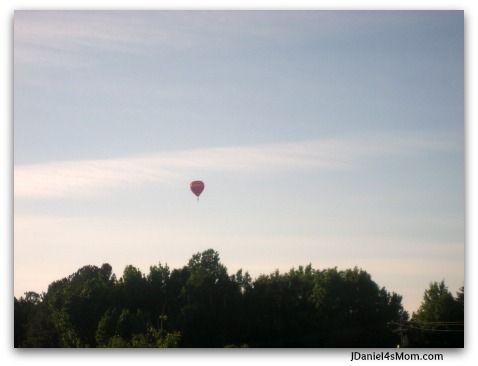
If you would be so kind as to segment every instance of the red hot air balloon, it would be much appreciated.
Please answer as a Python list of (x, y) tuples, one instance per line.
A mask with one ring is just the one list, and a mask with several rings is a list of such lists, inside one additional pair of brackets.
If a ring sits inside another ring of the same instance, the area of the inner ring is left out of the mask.
[(190, 183), (190, 188), (193, 193), (198, 197), (197, 200), (199, 200), (199, 197), (202, 192), (203, 192), (205, 184), (201, 181), (194, 181)]

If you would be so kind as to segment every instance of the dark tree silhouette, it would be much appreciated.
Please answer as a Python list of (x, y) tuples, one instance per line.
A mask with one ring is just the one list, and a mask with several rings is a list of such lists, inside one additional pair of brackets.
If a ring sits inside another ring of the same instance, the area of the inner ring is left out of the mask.
[[(149, 268), (149, 273), (144, 274), (132, 265), (126, 266), (120, 279), (116, 278), (109, 264), (83, 267), (73, 274), (50, 284), (46, 293), (40, 294), (29, 292), (19, 299), (14, 298), (15, 333), (14, 337), (15, 347), (292, 347), (393, 347), (400, 343), (400, 334), (397, 329), (414, 323), (464, 321), (464, 289), (460, 289), (455, 300), (443, 284), (434, 283), (426, 292), (423, 304), (410, 322), (401, 304), (402, 297), (378, 286), (366, 271), (356, 268), (340, 271), (335, 268), (316, 270), (310, 265), (293, 268), (283, 274), (278, 271), (253, 279), (241, 269), (231, 276), (220, 260), (218, 252), (209, 249), (193, 255), (186, 266), (174, 270), (160, 263)], [(423, 331), (408, 332), (412, 343), (419, 346), (458, 347), (463, 344), (463, 333), (437, 335)]]

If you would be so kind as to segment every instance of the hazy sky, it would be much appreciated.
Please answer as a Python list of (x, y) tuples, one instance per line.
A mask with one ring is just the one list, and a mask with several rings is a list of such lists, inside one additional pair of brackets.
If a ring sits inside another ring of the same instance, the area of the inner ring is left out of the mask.
[[(465, 200), (464, 159), (464, 27), (462, 11), (148, 11), (15, 11), (14, 20), (14, 293), (18, 298), (26, 291), (47, 291), (48, 285), (86, 265), (111, 264), (118, 278), (129, 263), (147, 273), (158, 261), (173, 268), (183, 267), (194, 253), (213, 247), (231, 275), (240, 268), (255, 276), (311, 263), (315, 269), (362, 267), (378, 285), (402, 295), (405, 308), (411, 312), (417, 309), (430, 282), (444, 280), (454, 294), (464, 283)], [(207, 185), (198, 203), (189, 189), (190, 181), (200, 179)]]

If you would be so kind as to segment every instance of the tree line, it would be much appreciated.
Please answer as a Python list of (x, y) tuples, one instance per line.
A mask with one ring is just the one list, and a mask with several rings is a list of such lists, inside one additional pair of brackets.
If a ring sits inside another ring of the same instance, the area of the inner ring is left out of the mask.
[(411, 318), (402, 305), (402, 297), (377, 285), (366, 271), (357, 268), (342, 270), (335, 268), (320, 270), (309, 265), (291, 269), (285, 273), (275, 272), (252, 279), (248, 273), (241, 270), (231, 275), (220, 261), (218, 252), (211, 249), (193, 255), (186, 266), (174, 270), (160, 263), (150, 267), (148, 275), (131, 265), (126, 266), (121, 278), (117, 279), (109, 264), (84, 266), (73, 274), (50, 284), (46, 293), (27, 292), (20, 299), (14, 298), (14, 347), (50, 347), (188, 347), (192, 348), (219, 347), (329, 347), (394, 347), (400, 344), (416, 347), (463, 347), (464, 289), (454, 298), (443, 283), (432, 283), (425, 293), (423, 305)]

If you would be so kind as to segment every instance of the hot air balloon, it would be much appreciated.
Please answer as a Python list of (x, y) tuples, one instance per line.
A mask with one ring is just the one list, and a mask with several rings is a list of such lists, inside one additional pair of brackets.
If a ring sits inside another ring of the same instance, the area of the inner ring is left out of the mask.
[(190, 188), (193, 193), (197, 196), (197, 200), (199, 201), (199, 197), (202, 192), (203, 192), (205, 184), (201, 181), (194, 181), (190, 183)]

